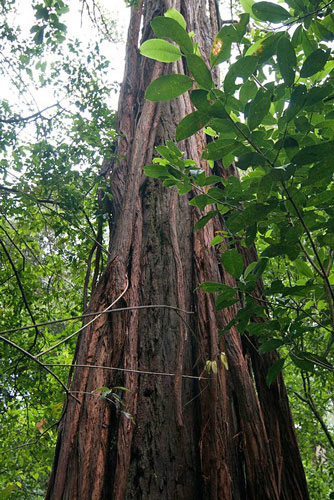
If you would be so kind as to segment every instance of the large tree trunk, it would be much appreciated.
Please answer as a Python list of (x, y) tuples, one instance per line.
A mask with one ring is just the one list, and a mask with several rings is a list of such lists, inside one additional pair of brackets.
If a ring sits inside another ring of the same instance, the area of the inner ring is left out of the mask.
[[(111, 242), (112, 258), (91, 300), (90, 311), (102, 310), (114, 301), (128, 285), (127, 291), (115, 307), (154, 304), (173, 306), (196, 313), (191, 315), (166, 308), (139, 309), (102, 316), (85, 331), (78, 340), (76, 363), (122, 368), (125, 372), (76, 367), (71, 388), (81, 400), (81, 405), (70, 399), (60, 428), (53, 471), (47, 495), (49, 500), (151, 499), (214, 500), (307, 499), (308, 495), (284, 385), (281, 378), (268, 389), (265, 383), (266, 372), (272, 361), (271, 357), (261, 357), (254, 347), (243, 346), (239, 334), (233, 329), (220, 340), (217, 332), (238, 312), (234, 305), (220, 314), (215, 313), (214, 297), (194, 289), (203, 281), (212, 280), (234, 284), (219, 266), (217, 256), (210, 243), (215, 231), (222, 228), (218, 220), (194, 234), (193, 225), (199, 214), (189, 207), (187, 197), (179, 197), (176, 192), (162, 187), (161, 182), (143, 177), (142, 167), (151, 162), (155, 146), (173, 137), (176, 125), (184, 115), (192, 111), (188, 95), (166, 104), (156, 104), (144, 100), (144, 91), (150, 81), (165, 72), (185, 72), (182, 61), (171, 67), (140, 57), (138, 50), (139, 30), (143, 25), (143, 41), (151, 36), (150, 20), (171, 7), (181, 10), (204, 53), (208, 54), (213, 37), (218, 28), (214, 0), (146, 0), (143, 6), (132, 10), (127, 49), (127, 60), (119, 107), (119, 130), (123, 135), (118, 144), (118, 154), (124, 156), (113, 166), (111, 185), (114, 201), (114, 229)], [(117, 393), (122, 397), (123, 405), (120, 409), (90, 393), (100, 386), (124, 386), (130, 391)], [(205, 138), (198, 134), (181, 146), (187, 156), (199, 162)], [(227, 354), (229, 371), (218, 361), (218, 374), (203, 374), (206, 360), (218, 360), (221, 350)], [(162, 372), (176, 375), (140, 374), (136, 371)], [(245, 253), (245, 260), (252, 260), (254, 255)], [(181, 375), (204, 376), (201, 380)], [(131, 414), (130, 420), (121, 410)]]

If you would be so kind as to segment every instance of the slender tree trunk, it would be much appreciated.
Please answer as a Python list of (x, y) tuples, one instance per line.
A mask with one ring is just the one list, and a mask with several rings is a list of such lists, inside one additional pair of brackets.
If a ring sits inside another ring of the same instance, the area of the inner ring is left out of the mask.
[[(213, 296), (194, 290), (201, 282), (211, 280), (235, 284), (224, 272), (210, 243), (216, 231), (224, 227), (217, 221), (194, 233), (193, 226), (199, 214), (189, 206), (187, 197), (179, 197), (176, 192), (162, 187), (161, 182), (146, 178), (141, 167), (151, 162), (155, 146), (173, 137), (176, 125), (193, 108), (187, 95), (164, 105), (144, 101), (144, 91), (150, 81), (166, 72), (184, 72), (183, 62), (168, 66), (140, 57), (138, 50), (139, 31), (142, 25), (142, 40), (151, 37), (150, 20), (171, 7), (181, 10), (203, 51), (207, 55), (218, 27), (214, 0), (147, 0), (137, 9), (132, 9), (127, 48), (127, 60), (119, 107), (119, 129), (122, 135), (117, 149), (121, 159), (112, 168), (111, 182), (114, 204), (114, 227), (111, 243), (112, 258), (91, 300), (90, 311), (104, 310), (126, 289), (116, 307), (155, 304), (174, 306), (195, 313), (191, 315), (166, 308), (139, 309), (102, 316), (78, 338), (75, 363), (115, 367), (131, 371), (111, 371), (78, 367), (74, 370), (72, 389), (81, 400), (81, 404), (68, 400), (64, 418), (60, 426), (53, 470), (47, 494), (49, 500), (131, 499), (226, 500), (265, 499), (306, 500), (308, 495), (284, 385), (281, 378), (268, 389), (265, 383), (266, 372), (273, 360), (270, 356), (260, 357), (254, 345), (243, 343), (234, 328), (220, 340), (219, 331), (237, 312), (236, 306), (225, 309), (223, 314), (216, 314)], [(122, 399), (122, 408), (116, 408), (109, 400), (98, 397), (91, 392), (102, 386), (124, 386), (129, 391), (115, 390)], [(181, 146), (186, 155), (200, 163), (205, 138), (199, 133)], [(206, 360), (217, 360), (218, 375), (203, 372)], [(229, 371), (218, 360), (222, 350), (227, 354)], [(136, 371), (171, 373), (176, 375), (140, 374)], [(250, 251), (244, 255), (246, 262), (255, 258)], [(181, 375), (185, 373), (202, 379), (186, 378)]]

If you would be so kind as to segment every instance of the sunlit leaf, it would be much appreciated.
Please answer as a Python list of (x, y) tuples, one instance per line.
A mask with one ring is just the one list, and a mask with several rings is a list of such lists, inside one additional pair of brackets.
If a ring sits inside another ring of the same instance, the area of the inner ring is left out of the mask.
[(140, 50), (141, 55), (162, 62), (174, 62), (181, 58), (181, 53), (179, 48), (164, 40), (160, 39), (151, 39), (146, 41), (141, 45)]
[(193, 83), (192, 79), (186, 75), (178, 74), (171, 74), (169, 75), (164, 75), (153, 81), (149, 85), (146, 90), (145, 95), (146, 99), (152, 101), (156, 102), (163, 101), (168, 101), (181, 95), (192, 87)]
[(158, 38), (168, 38), (172, 40), (177, 43), (185, 54), (192, 53), (193, 51), (193, 45), (185, 29), (181, 27), (179, 23), (175, 20), (169, 17), (158, 16), (152, 20), (151, 25), (154, 32)]
[(186, 22), (183, 16), (180, 12), (173, 8), (171, 8), (165, 12), (164, 16), (167, 17), (171, 18), (178, 22), (182, 28), (186, 29)]

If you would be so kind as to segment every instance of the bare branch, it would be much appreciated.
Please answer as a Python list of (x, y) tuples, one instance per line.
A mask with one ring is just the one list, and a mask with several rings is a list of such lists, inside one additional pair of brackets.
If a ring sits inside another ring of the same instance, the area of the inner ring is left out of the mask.
[(32, 312), (28, 302), (26, 296), (18, 271), (1, 237), (0, 239), (0, 243), (5, 253), (14, 273), (20, 290), (21, 294), (23, 300), (27, 311), (33, 323), (35, 330), (36, 333), (33, 345), (35, 344), (37, 336), (39, 335), (39, 331), (35, 321), (34, 316)]
[(34, 356), (30, 353), (8, 339), (2, 336), (0, 336), (0, 340), (1, 340), (19, 351), (27, 357), (32, 360), (40, 366), (50, 374), (50, 375), (56, 379), (59, 384), (63, 387), (67, 395), (72, 397), (73, 398), (79, 403), (81, 402), (73, 395), (71, 393), (64, 383), (63, 383), (57, 375), (45, 365), (41, 362)]
[(46, 111), (55, 107), (59, 107), (59, 103), (55, 103), (55, 104), (49, 106), (40, 111), (26, 117), (13, 118), (9, 119), (1, 119), (0, 117), (0, 123), (15, 124), (13, 123), (27, 122), (35, 120), (40, 117), (43, 118), (42, 113)]
[[(82, 368), (101, 369), (109, 371), (117, 371), (133, 373), (150, 375), (159, 376), (164, 376), (173, 377), (177, 375), (175, 373), (161, 372), (148, 371), (142, 370), (131, 369), (115, 367), (109, 367), (98, 365), (76, 364), (57, 364), (47, 363), (43, 366), (50, 366), (54, 367), (58, 366), (61, 367)], [(205, 379), (206, 380), (210, 379), (208, 377), (189, 375), (185, 374), (181, 374), (182, 379), (183, 378), (201, 380)]]

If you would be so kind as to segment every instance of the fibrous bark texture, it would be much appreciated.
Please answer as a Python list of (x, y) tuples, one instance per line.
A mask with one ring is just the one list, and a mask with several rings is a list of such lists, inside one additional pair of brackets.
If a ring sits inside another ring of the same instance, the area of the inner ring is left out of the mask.
[[(113, 314), (104, 314), (80, 335), (76, 352), (76, 364), (121, 368), (123, 372), (75, 367), (71, 388), (80, 399), (81, 405), (69, 399), (60, 428), (53, 470), (47, 494), (48, 500), (128, 500), (133, 499), (168, 500), (279, 500), (306, 500), (308, 495), (283, 381), (280, 377), (268, 390), (265, 375), (274, 358), (259, 356), (256, 345), (242, 341), (235, 328), (219, 339), (219, 330), (236, 315), (237, 305), (216, 314), (214, 297), (195, 289), (201, 282), (211, 280), (236, 285), (219, 265), (219, 260), (210, 243), (216, 231), (223, 229), (224, 221), (215, 221), (200, 231), (193, 232), (194, 223), (200, 215), (189, 206), (187, 197), (179, 197), (176, 192), (162, 187), (161, 182), (144, 177), (142, 167), (152, 161), (155, 146), (173, 138), (177, 123), (193, 109), (187, 94), (169, 103), (157, 104), (144, 100), (145, 87), (163, 73), (184, 72), (183, 62), (165, 65), (141, 57), (138, 50), (140, 29), (142, 41), (152, 36), (150, 20), (172, 7), (181, 11), (188, 23), (188, 29), (194, 31), (203, 54), (208, 54), (218, 27), (215, 0), (147, 0), (132, 10), (127, 46), (127, 58), (118, 114), (120, 137), (118, 147), (119, 160), (112, 165), (111, 184), (114, 206), (114, 225), (110, 249), (112, 257), (93, 295), (90, 306), (91, 311), (103, 310), (127, 289), (117, 306), (164, 305), (175, 306), (185, 311), (193, 311), (192, 315), (162, 307), (131, 310)], [(181, 145), (185, 155), (206, 167), (200, 156), (206, 140), (200, 133)], [(113, 389), (123, 401), (119, 409), (107, 399), (101, 399), (92, 391), (105, 386), (112, 387), (123, 386), (128, 390)], [(207, 360), (217, 360), (218, 374), (206, 374), (204, 367)], [(226, 353), (229, 371), (219, 362), (220, 351)], [(243, 251), (246, 263), (255, 258), (254, 251)], [(224, 175), (235, 175), (232, 167)]]

